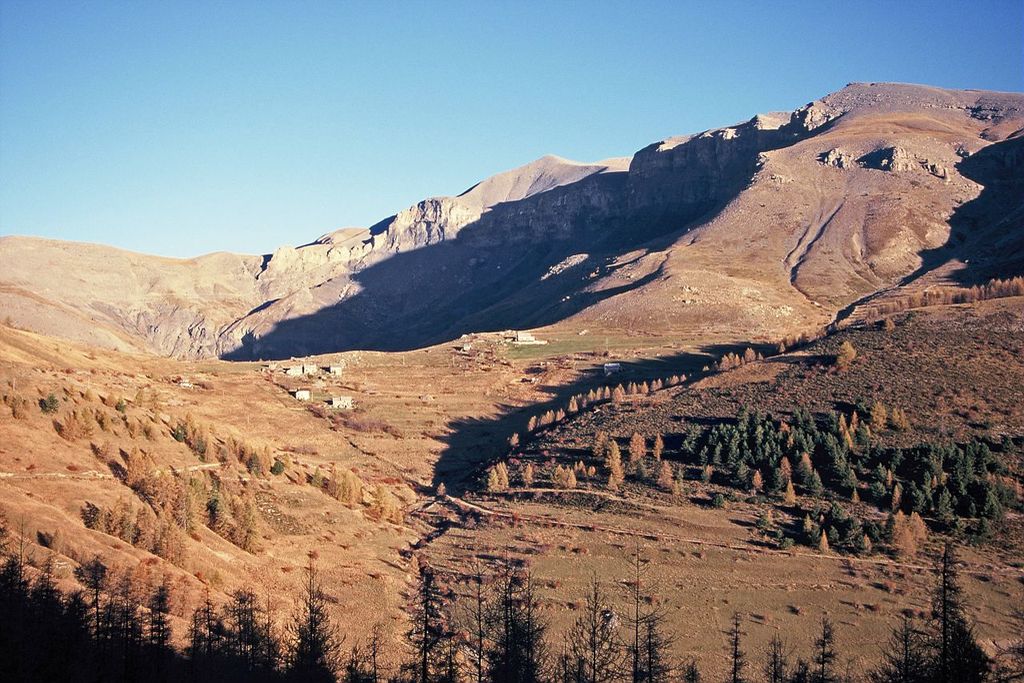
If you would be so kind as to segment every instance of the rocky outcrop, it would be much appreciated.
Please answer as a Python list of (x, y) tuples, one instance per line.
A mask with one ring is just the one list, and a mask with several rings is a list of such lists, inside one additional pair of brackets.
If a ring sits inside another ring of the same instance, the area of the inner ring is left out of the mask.
[(824, 165), (842, 169), (849, 168), (853, 165), (853, 159), (851, 154), (837, 148), (834, 148), (821, 155), (820, 160)]
[[(264, 257), (217, 254), (189, 260), (162, 259), (91, 246), (12, 238), (0, 238), (0, 298), (26, 327), (57, 310), (81, 313), (64, 316), (78, 339), (139, 339), (157, 353), (193, 357), (217, 355), (245, 358), (347, 348), (391, 348), (419, 345), (484, 328), (543, 325), (593, 310), (603, 321), (628, 320), (629, 327), (672, 318), (679, 327), (731, 320), (769, 336), (750, 303), (751, 291), (773, 311), (811, 310), (818, 318), (877, 288), (894, 285), (946, 241), (956, 205), (972, 202), (985, 178), (1004, 184), (992, 211), (977, 214), (979, 223), (1009, 206), (1020, 164), (1019, 144), (1000, 144), (1000, 154), (984, 154), (994, 141), (1009, 137), (1024, 124), (1024, 96), (888, 84), (856, 84), (790, 112), (758, 115), (741, 124), (658, 141), (628, 158), (583, 164), (549, 156), (478, 183), (458, 196), (428, 198), (370, 227), (338, 230), (300, 247), (283, 247)], [(672, 278), (678, 273), (717, 284), (707, 288), (707, 310), (699, 300), (679, 308)], [(964, 167), (979, 171), (965, 180)], [(821, 164), (844, 173), (823, 173)]]

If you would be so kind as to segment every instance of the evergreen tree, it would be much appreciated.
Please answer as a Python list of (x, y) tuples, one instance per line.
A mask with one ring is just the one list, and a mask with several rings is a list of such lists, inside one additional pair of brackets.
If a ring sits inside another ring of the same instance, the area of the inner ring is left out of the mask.
[(624, 661), (615, 613), (607, 605), (607, 598), (595, 575), (589, 585), (583, 610), (566, 635), (566, 646), (561, 669), (571, 672), (569, 680), (579, 683), (609, 683), (622, 680)]
[(301, 601), (289, 627), (291, 639), (287, 673), (293, 680), (333, 682), (339, 665), (341, 642), (336, 627), (331, 621), (328, 611), (328, 604), (315, 563), (315, 556), (311, 555), (307, 564), (303, 581)]
[(763, 671), (766, 683), (786, 683), (789, 673), (789, 667), (788, 654), (785, 646), (778, 633), (775, 632), (765, 651), (765, 659)]
[(742, 618), (738, 612), (733, 614), (731, 627), (728, 633), (730, 653), (730, 671), (728, 683), (747, 683), (747, 679), (745, 675), (746, 661), (746, 655), (742, 648), (742, 637), (746, 634), (741, 630), (742, 622)]
[(831, 621), (827, 618), (823, 618), (821, 632), (815, 643), (814, 664), (811, 683), (837, 683), (839, 679), (836, 670), (837, 653), (835, 648), (834, 631)]
[(443, 653), (441, 647), (449, 637), (446, 621), (445, 607), (433, 568), (421, 563), (415, 600), (412, 606), (411, 626), (406, 636), (414, 650), (415, 658), (410, 667), (413, 678), (417, 683), (431, 683), (436, 680), (435, 672), (438, 668), (438, 661)]
[(972, 626), (966, 617), (964, 600), (956, 568), (956, 554), (952, 544), (947, 541), (938, 564), (938, 582), (933, 598), (933, 625), (930, 639), (935, 655), (932, 677), (937, 683), (978, 683), (986, 679), (991, 669), (991, 662), (978, 643)]
[(170, 643), (172, 635), (168, 619), (170, 608), (170, 591), (166, 581), (158, 585), (152, 593), (148, 602), (148, 618), (146, 638), (154, 664), (158, 672), (164, 669), (166, 660), (170, 652)]
[(883, 662), (869, 673), (869, 678), (872, 683), (925, 683), (928, 679), (928, 659), (923, 634), (916, 628), (909, 616), (904, 615), (899, 624), (892, 629), (887, 647), (883, 649)]

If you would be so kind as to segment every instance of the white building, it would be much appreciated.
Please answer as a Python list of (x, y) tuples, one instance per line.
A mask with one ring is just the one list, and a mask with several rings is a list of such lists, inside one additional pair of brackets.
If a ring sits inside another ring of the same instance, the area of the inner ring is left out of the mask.
[(310, 390), (306, 389), (299, 389), (292, 392), (295, 398), (300, 401), (309, 401), (311, 398), (311, 394)]
[(337, 409), (349, 410), (353, 409), (353, 398), (350, 396), (335, 396), (330, 399), (330, 407)]
[(616, 362), (610, 363), (604, 363), (603, 368), (604, 374), (606, 377), (621, 372), (621, 364)]

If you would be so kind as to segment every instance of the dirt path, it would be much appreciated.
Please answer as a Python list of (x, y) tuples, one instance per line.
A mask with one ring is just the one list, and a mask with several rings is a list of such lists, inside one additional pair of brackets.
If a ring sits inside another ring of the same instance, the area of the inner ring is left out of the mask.
[[(72, 480), (94, 480), (115, 479), (113, 473), (93, 470), (79, 472), (0, 472), (0, 479), (24, 480), (39, 479)], [(171, 467), (158, 469), (157, 472), (196, 472), (223, 468), (228, 464), (218, 462), (193, 465), (181, 468)]]

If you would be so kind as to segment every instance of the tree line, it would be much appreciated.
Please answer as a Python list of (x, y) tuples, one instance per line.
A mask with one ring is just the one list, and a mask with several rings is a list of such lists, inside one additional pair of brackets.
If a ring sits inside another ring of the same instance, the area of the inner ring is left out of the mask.
[[(705, 679), (695, 660), (679, 661), (674, 655), (676, 643), (658, 587), (648, 577), (650, 565), (636, 549), (626, 580), (627, 600), (616, 600), (596, 574), (589, 582), (572, 624), (557, 636), (542, 611), (534, 575), (508, 559), (491, 572), (478, 564), (457, 589), (426, 563), (418, 564), (416, 584), (410, 595), (404, 645), (393, 652), (382, 626), (369, 627), (358, 641), (347, 645), (329, 611), (329, 600), (313, 555), (305, 569), (300, 595), (282, 627), (270, 604), (247, 588), (237, 589), (219, 606), (208, 595), (189, 616), (184, 638), (174, 638), (170, 615), (173, 592), (166, 580), (147, 590), (136, 584), (130, 572), (117, 572), (96, 557), (74, 569), (81, 588), (67, 594), (58, 589), (52, 562), (37, 570), (28, 564), (24, 534), (16, 539), (0, 526), (0, 679), (7, 681), (299, 681), (361, 683), (608, 683), (615, 681), (700, 683)], [(930, 618), (918, 621), (905, 617), (895, 625), (881, 661), (864, 677), (843, 668), (833, 623), (824, 619), (809, 658), (794, 658), (792, 648), (777, 634), (756, 664), (744, 648), (743, 616), (735, 614), (728, 633), (729, 672), (725, 683), (830, 683), (968, 683), (1011, 680), (1024, 676), (1024, 644), (1019, 642), (1006, 652), (999, 667), (980, 647), (966, 612), (953, 547), (947, 545), (938, 565)]]

